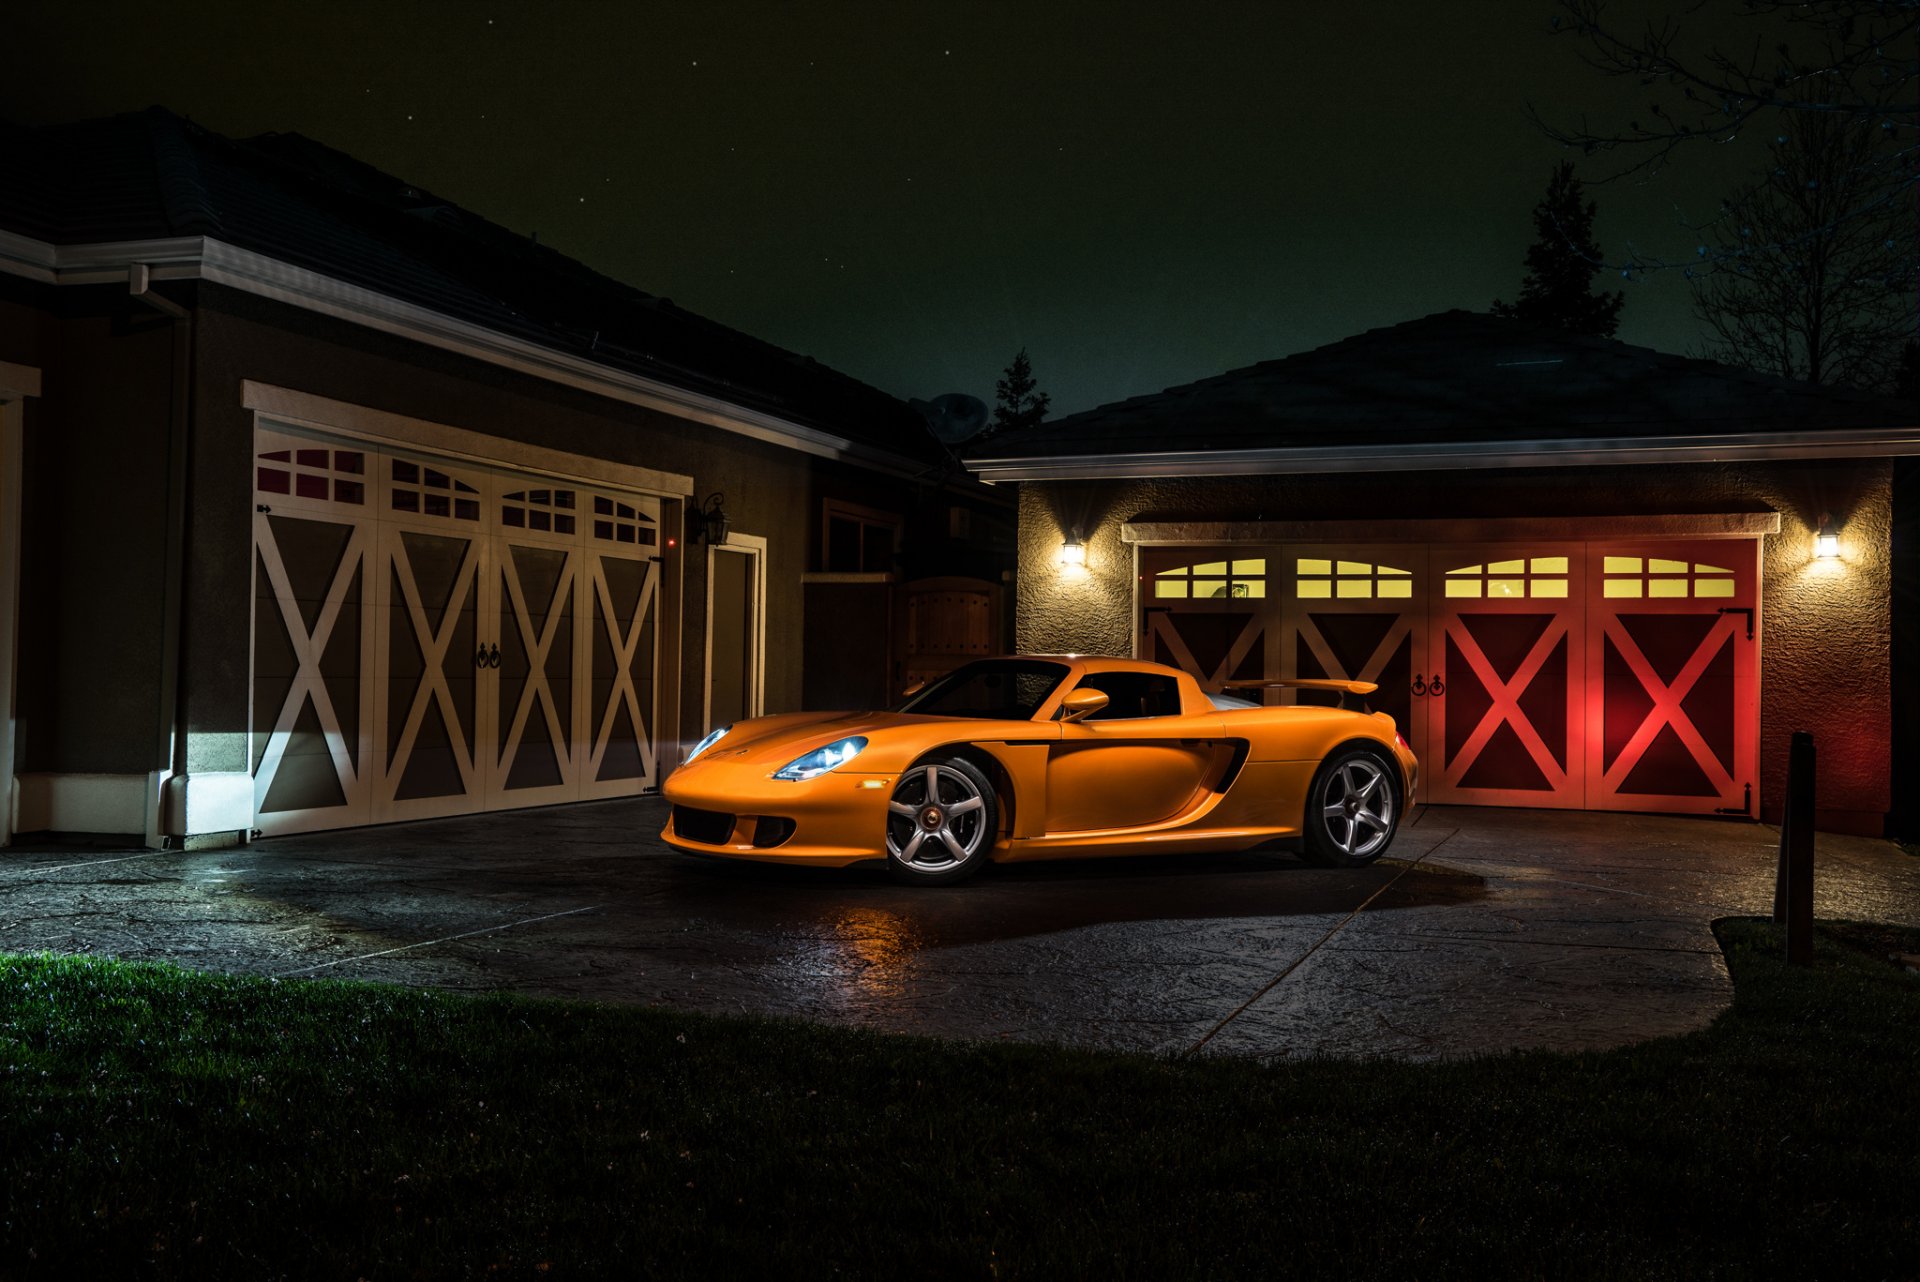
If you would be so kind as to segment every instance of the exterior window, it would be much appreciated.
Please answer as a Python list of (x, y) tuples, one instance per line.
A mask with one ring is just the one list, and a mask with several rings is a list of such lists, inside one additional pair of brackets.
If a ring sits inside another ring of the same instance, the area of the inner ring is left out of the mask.
[(1603, 597), (1629, 599), (1730, 598), (1735, 595), (1734, 572), (1728, 568), (1679, 560), (1608, 555), (1603, 558)]
[(481, 519), (477, 488), (440, 470), (396, 458), (390, 461), (390, 506), (392, 510), (477, 523)]
[(1406, 599), (1412, 597), (1412, 576), (1408, 570), (1387, 565), (1335, 559), (1297, 558), (1295, 564), (1297, 598), (1303, 599)]
[(1162, 571), (1154, 576), (1153, 593), (1156, 599), (1258, 599), (1267, 596), (1267, 561), (1263, 558), (1198, 563)]
[(543, 489), (524, 490), (502, 495), (501, 522), (504, 526), (572, 536), (576, 530), (577, 491), (569, 489)]
[[(659, 538), (656, 520), (651, 515), (632, 504), (607, 495), (593, 495), (592, 503), (591, 537), (598, 541), (640, 547), (657, 547)], [(573, 517), (567, 515), (567, 532), (571, 531)], [(570, 508), (574, 499), (571, 491), (557, 493), (567, 493)]]
[(855, 573), (885, 572), (891, 570), (900, 539), (902, 524), (899, 515), (828, 499), (823, 506), (822, 564), (828, 572)]
[(1511, 559), (1449, 570), (1444, 577), (1444, 594), (1450, 598), (1566, 598), (1569, 594), (1569, 558), (1565, 555)]
[(256, 457), (256, 489), (263, 494), (277, 494), (361, 506), (365, 505), (365, 456), (362, 450), (343, 450), (318, 447), (263, 451)]
[(1147, 673), (1111, 672), (1091, 674), (1082, 679), (1077, 688), (1098, 690), (1110, 696), (1107, 706), (1082, 719), (1086, 721), (1122, 720), (1180, 715), (1181, 708), (1178, 684), (1174, 678)]

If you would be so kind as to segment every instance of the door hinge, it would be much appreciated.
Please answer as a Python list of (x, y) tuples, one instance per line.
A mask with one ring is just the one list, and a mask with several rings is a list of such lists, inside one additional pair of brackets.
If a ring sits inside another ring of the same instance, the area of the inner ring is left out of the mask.
[(1715, 809), (1713, 813), (1727, 815), (1735, 815), (1752, 816), (1752, 786), (1749, 782), (1743, 785), (1744, 791), (1744, 799), (1743, 804), (1740, 808), (1728, 807), (1720, 807)]
[(1754, 626), (1755, 612), (1753, 607), (1720, 607), (1717, 612), (1722, 615), (1733, 614), (1740, 614), (1745, 616), (1746, 630), (1746, 638), (1750, 640), (1754, 639), (1755, 633)]

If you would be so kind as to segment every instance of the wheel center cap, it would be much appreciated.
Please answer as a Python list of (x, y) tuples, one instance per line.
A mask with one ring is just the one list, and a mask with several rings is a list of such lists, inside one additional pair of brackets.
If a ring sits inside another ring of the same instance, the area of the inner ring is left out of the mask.
[(1350, 816), (1356, 814), (1359, 807), (1356, 799), (1349, 797), (1343, 803), (1345, 812)]
[(920, 821), (922, 826), (929, 830), (934, 830), (940, 827), (944, 817), (942, 811), (936, 807), (929, 807), (921, 812)]

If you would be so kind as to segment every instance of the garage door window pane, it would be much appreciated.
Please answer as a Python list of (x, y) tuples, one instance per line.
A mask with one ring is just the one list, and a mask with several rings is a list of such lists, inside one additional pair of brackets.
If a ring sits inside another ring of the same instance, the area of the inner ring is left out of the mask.
[(1154, 585), (1156, 598), (1165, 599), (1185, 599), (1188, 595), (1188, 583), (1184, 580), (1159, 580)]
[(1695, 597), (1730, 598), (1735, 595), (1735, 584), (1733, 578), (1725, 579), (1700, 579), (1695, 581)]

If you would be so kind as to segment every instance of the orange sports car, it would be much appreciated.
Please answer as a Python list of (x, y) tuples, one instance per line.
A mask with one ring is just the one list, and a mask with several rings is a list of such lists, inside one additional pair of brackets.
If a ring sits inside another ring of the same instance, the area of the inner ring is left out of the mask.
[(905, 881), (933, 884), (961, 880), (987, 862), (1082, 856), (1242, 850), (1282, 840), (1296, 841), (1307, 860), (1326, 865), (1359, 867), (1384, 853), (1415, 790), (1418, 762), (1388, 715), (1368, 711), (1362, 699), (1375, 685), (1348, 681), (1231, 681), (1228, 687), (1303, 686), (1337, 693), (1340, 706), (1266, 706), (1235, 693), (1205, 693), (1188, 673), (1155, 663), (1109, 658), (1037, 655), (974, 661), (912, 692), (894, 711), (773, 715), (722, 727), (703, 738), (662, 788), (672, 807), (663, 839), (684, 851), (758, 860), (838, 866), (883, 859)]
[(836, 866), (883, 859), (902, 880), (932, 884), (961, 880), (988, 862), (1079, 856), (1232, 851), (1289, 840), (1312, 862), (1335, 866), (1365, 865), (1384, 853), (1415, 790), (1418, 762), (1388, 715), (1366, 710), (1370, 683), (1341, 681), (1230, 682), (1230, 688), (1307, 687), (1337, 694), (1340, 706), (1266, 706), (1233, 692), (1205, 693), (1188, 673), (1155, 663), (1108, 658), (1037, 655), (974, 661), (916, 690), (896, 709), (883, 712), (787, 714), (744, 721), (707, 734), (663, 786), (672, 811), (662, 837), (684, 851), (756, 860)]

